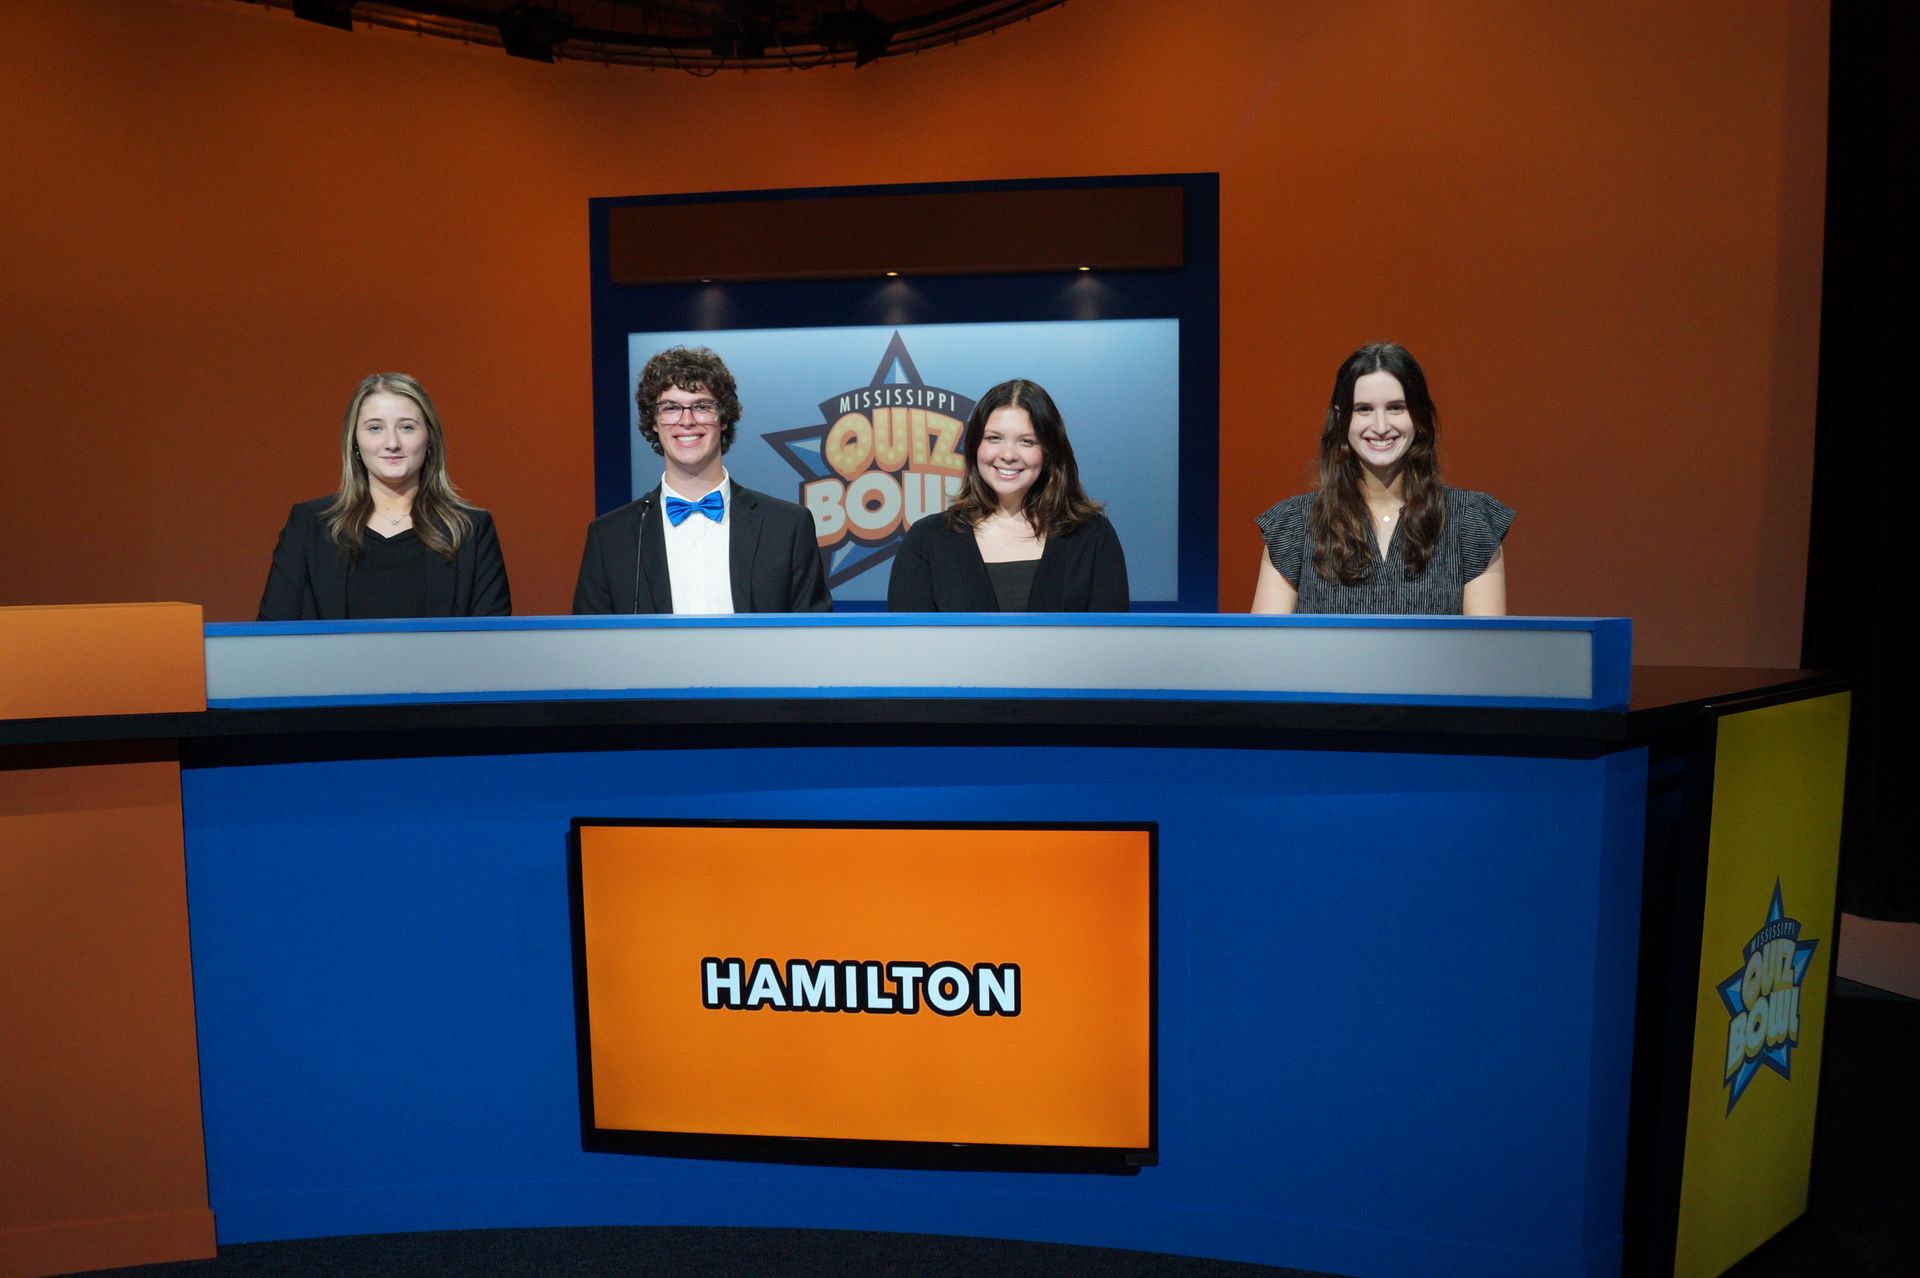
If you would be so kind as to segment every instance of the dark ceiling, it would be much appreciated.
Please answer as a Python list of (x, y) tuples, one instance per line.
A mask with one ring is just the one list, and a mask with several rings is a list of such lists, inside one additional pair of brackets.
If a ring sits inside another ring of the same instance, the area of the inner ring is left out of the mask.
[(1061, 0), (451, 0), (247, 0), (276, 8), (290, 8), (300, 17), (334, 27), (380, 26), (498, 47), (512, 55), (541, 61), (576, 60), (683, 69), (703, 76), (724, 69), (790, 69), (849, 63), (859, 67), (878, 58), (918, 52), (988, 33), (1065, 2)]

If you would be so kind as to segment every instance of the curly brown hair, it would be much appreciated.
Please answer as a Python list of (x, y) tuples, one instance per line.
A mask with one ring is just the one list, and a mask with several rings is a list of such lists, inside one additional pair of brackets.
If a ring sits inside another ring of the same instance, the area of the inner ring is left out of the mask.
[(731, 447), (742, 410), (734, 377), (717, 354), (708, 348), (676, 346), (660, 352), (651, 358), (643, 368), (636, 388), (635, 399), (639, 414), (638, 429), (657, 454), (665, 453), (658, 436), (655, 414), (658, 397), (670, 387), (690, 392), (710, 394), (718, 405), (723, 426), (721, 449), (723, 454)]

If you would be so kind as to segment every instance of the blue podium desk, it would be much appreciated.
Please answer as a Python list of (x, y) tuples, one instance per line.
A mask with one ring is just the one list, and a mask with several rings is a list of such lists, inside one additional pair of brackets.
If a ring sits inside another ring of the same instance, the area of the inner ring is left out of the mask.
[[(0, 726), (0, 742), (178, 740), (210, 1200), (221, 1241), (494, 1226), (665, 1224), (879, 1229), (1099, 1244), (1364, 1275), (1607, 1275), (1687, 1268), (1681, 1167), (1701, 1162), (1688, 1130), (1699, 971), (1741, 961), (1700, 952), (1716, 714), (1829, 698), (1841, 685), (1799, 672), (1639, 670), (1631, 675), (1626, 621), (1134, 616), (1028, 620), (843, 616), (792, 618), (604, 618), (207, 627), (207, 712)], [(583, 1146), (568, 894), (568, 825), (578, 816), (682, 821), (1150, 823), (1157, 828), (1156, 1163), (1123, 1175), (589, 1153)], [(1818, 1046), (1803, 1026), (1792, 1086), (1810, 1096)], [(1808, 935), (1831, 936), (1831, 884), (1822, 917), (1799, 908)]]

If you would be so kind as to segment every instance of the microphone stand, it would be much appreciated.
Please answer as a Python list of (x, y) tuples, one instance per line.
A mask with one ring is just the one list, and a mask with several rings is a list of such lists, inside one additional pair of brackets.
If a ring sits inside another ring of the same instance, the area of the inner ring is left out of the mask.
[(636, 615), (640, 613), (641, 553), (644, 543), (645, 523), (655, 502), (656, 489), (641, 500), (636, 536), (636, 562), (634, 576), (634, 598), (632, 612)]

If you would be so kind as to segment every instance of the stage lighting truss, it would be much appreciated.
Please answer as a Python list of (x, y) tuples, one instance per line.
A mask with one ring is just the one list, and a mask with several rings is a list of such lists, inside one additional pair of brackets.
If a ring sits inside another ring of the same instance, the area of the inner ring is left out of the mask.
[(276, 9), (291, 9), (299, 17), (336, 28), (379, 27), (498, 48), (510, 56), (545, 62), (564, 60), (682, 71), (704, 76), (724, 70), (789, 70), (841, 65), (864, 66), (880, 58), (915, 54), (980, 36), (1028, 19), (1067, 0), (466, 0), (449, 4), (431, 0), (231, 0)]

